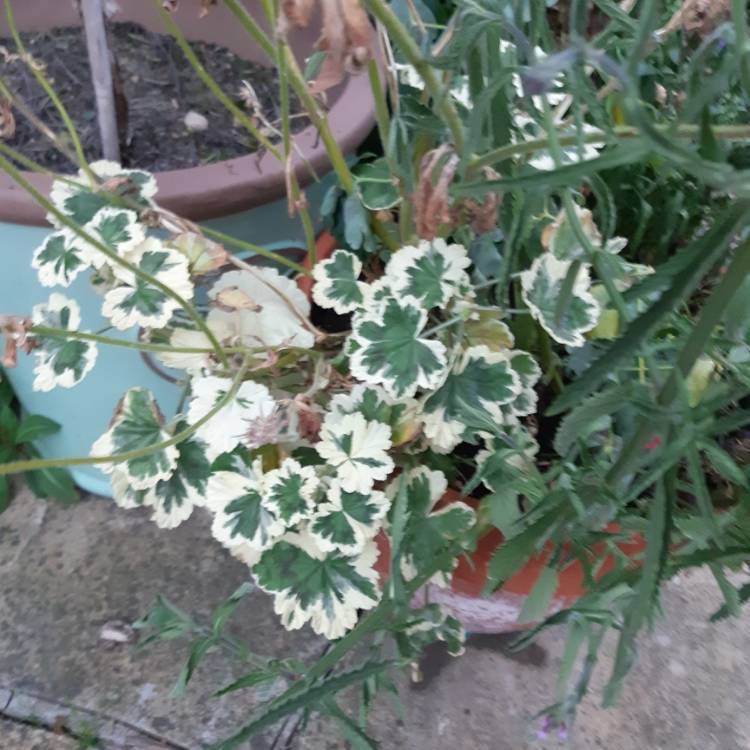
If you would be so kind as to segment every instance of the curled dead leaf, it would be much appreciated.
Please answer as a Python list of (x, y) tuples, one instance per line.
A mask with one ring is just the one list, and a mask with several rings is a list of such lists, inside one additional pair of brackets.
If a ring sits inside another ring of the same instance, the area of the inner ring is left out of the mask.
[[(311, 93), (321, 93), (343, 81), (345, 73), (356, 74), (361, 72), (373, 55), (374, 35), (368, 17), (359, 0), (320, 0), (322, 15), (322, 32), (317, 47), (327, 54), (315, 79), (310, 85)], [(286, 25), (303, 27), (308, 25), (314, 4), (314, 0), (282, 0), (282, 22), (279, 29), (282, 34)]]
[(417, 187), (412, 197), (413, 202), (417, 235), (422, 239), (430, 240), (436, 238), (440, 225), (452, 225), (452, 218), (449, 202), (448, 189), (459, 164), (459, 159), (449, 144), (444, 144), (424, 154), (420, 164), (420, 171)]
[(724, 18), (730, 14), (730, 0), (684, 0), (679, 9), (675, 12), (666, 25), (656, 32), (658, 37), (664, 37), (677, 30), (681, 29), (689, 34), (695, 33), (702, 37), (706, 36), (712, 32)]
[[(462, 207), (468, 212), (472, 228), (477, 234), (484, 234), (494, 230), (497, 226), (497, 212), (502, 202), (502, 194), (498, 192), (487, 192), (481, 202), (470, 199), (463, 200)], [(483, 167), (482, 172), (487, 181), (499, 179), (500, 175), (490, 167)]]
[(176, 11), (178, 4), (178, 0), (162, 0), (162, 6), (166, 11), (171, 12)]
[(219, 269), (229, 262), (229, 254), (221, 244), (214, 242), (197, 232), (189, 231), (178, 235), (171, 240), (170, 245), (180, 252), (187, 258), (190, 271), (192, 275), (202, 275)]
[(228, 311), (239, 310), (247, 310), (260, 311), (262, 307), (237, 287), (227, 287), (219, 292), (215, 299), (220, 308)]
[(293, 403), (297, 415), (298, 425), (297, 429), (301, 438), (313, 442), (318, 442), (322, 419), (320, 413), (314, 408), (310, 399), (306, 396), (302, 394), (297, 394), (294, 398)]
[(2, 359), (0, 362), (2, 366), (9, 369), (14, 368), (17, 364), (17, 343), (15, 337), (9, 334), (6, 334), (5, 339), (4, 351)]
[(6, 139), (8, 138), (12, 138), (15, 133), (16, 127), (15, 118), (13, 114), (10, 101), (6, 98), (0, 96), (0, 138)]

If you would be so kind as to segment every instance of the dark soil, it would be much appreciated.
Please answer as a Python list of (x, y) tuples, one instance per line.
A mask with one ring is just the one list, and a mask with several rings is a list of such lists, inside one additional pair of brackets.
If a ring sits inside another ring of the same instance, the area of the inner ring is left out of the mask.
[[(190, 167), (246, 154), (257, 150), (257, 144), (201, 82), (171, 36), (153, 33), (134, 23), (109, 23), (110, 42), (117, 61), (122, 91), (118, 116), (120, 121), (122, 161), (124, 165), (155, 171)], [(84, 35), (81, 28), (57, 28), (41, 33), (26, 33), (21, 35), (31, 55), (45, 65), (46, 74), (75, 123), (89, 161), (101, 158), (99, 134)], [(251, 113), (240, 95), (244, 79), (251, 84), (260, 102), (263, 118), (278, 127), (279, 112), (277, 75), (275, 70), (241, 59), (228, 50), (213, 44), (195, 42), (191, 45), (198, 58), (227, 95), (245, 112)], [(58, 134), (64, 130), (61, 118), (25, 64), (17, 59), (0, 57), (0, 74), (13, 93), (21, 97), (34, 112)], [(6, 142), (46, 168), (62, 172), (76, 170), (20, 113), (16, 112), (16, 133)], [(184, 117), (191, 110), (206, 117), (210, 126), (204, 131), (192, 132), (185, 127)], [(302, 117), (292, 119), (292, 130), (300, 130), (306, 123)], [(11, 39), (0, 39), (0, 44), (12, 53), (16, 47)], [(300, 108), (292, 97), (291, 109), (294, 114)]]

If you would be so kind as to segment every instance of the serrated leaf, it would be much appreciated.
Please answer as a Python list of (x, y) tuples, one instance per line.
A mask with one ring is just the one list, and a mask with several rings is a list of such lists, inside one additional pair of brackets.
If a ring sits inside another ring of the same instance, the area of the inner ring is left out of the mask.
[(49, 287), (58, 285), (66, 287), (88, 266), (84, 258), (85, 252), (81, 251), (81, 242), (78, 237), (64, 231), (59, 231), (50, 234), (35, 252), (32, 261), (32, 267), (37, 270), (39, 281), (42, 286)]
[(443, 307), (455, 296), (464, 294), (469, 289), (469, 281), (466, 271), (470, 264), (468, 253), (464, 245), (450, 244), (439, 238), (431, 241), (423, 240), (416, 246), (404, 246), (392, 255), (387, 265), (385, 274), (395, 297), (408, 296), (418, 301), (424, 308)]
[(350, 492), (343, 490), (339, 481), (334, 479), (329, 486), (326, 496), (326, 501), (318, 506), (310, 523), (309, 530), (317, 545), (325, 552), (340, 552), (346, 555), (355, 555), (361, 552), (368, 541), (374, 538), (382, 526), (384, 518), (390, 506), (390, 502), (383, 492), (372, 490), (366, 493)]
[(391, 448), (391, 429), (386, 425), (377, 421), (368, 421), (359, 413), (341, 416), (334, 413), (329, 415), (324, 422), (320, 434), (320, 441), (314, 446), (322, 458), (335, 469), (342, 488), (348, 492), (369, 492), (375, 482), (385, 480), (395, 466), (387, 451)]
[(714, 469), (726, 479), (731, 482), (743, 487), (748, 487), (748, 480), (743, 471), (735, 462), (729, 454), (713, 442), (703, 441), (697, 445), (702, 450)]
[(183, 694), (195, 671), (209, 650), (217, 645), (217, 639), (214, 635), (197, 639), (192, 645), (187, 659), (181, 670), (174, 686), (170, 694), (171, 697), (178, 697)]
[(339, 314), (347, 314), (363, 304), (364, 298), (362, 288), (364, 283), (357, 281), (362, 269), (362, 264), (356, 256), (344, 250), (336, 250), (330, 259), (318, 262), (313, 269), (313, 276), (315, 283), (313, 287), (313, 299), (321, 307), (332, 309)]
[[(34, 350), (36, 362), (34, 369), (35, 378), (33, 385), (34, 390), (46, 392), (58, 386), (66, 388), (74, 387), (93, 369), (97, 356), (97, 348), (94, 342), (54, 336), (36, 335), (37, 346)], [(33, 306), (32, 319), (34, 325), (77, 331), (80, 324), (80, 309), (76, 301), (54, 292), (46, 303)]]
[(351, 338), (358, 348), (350, 355), (350, 367), (352, 374), (361, 381), (371, 384), (382, 384), (386, 391), (396, 398), (413, 396), (418, 388), (433, 389), (442, 377), (446, 365), (445, 348), (442, 343), (420, 337), (427, 320), (427, 313), (414, 298), (403, 297), (399, 300), (389, 296), (382, 304), (382, 308), (378, 310), (368, 310), (354, 321)]
[(518, 624), (527, 624), (537, 622), (545, 617), (550, 603), (558, 584), (558, 573), (554, 568), (545, 567), (540, 573), (532, 589), (524, 601), (517, 620)]
[[(547, 225), (542, 233), (541, 240), (543, 246), (559, 260), (565, 261), (582, 260), (589, 254), (582, 245), (568, 218), (567, 212), (563, 209), (557, 216), (553, 222)], [(602, 238), (594, 221), (591, 211), (575, 204), (575, 210), (584, 233), (594, 247), (600, 247), (602, 243)]]
[(515, 341), (513, 335), (507, 325), (497, 317), (500, 313), (499, 309), (497, 313), (490, 311), (479, 311), (477, 319), (468, 319), (464, 324), (464, 338), (469, 346), (485, 345), (491, 350), (495, 351), (513, 348)]
[(330, 639), (339, 638), (356, 624), (359, 610), (373, 608), (381, 598), (377, 585), (378, 575), (373, 566), (378, 556), (378, 549), (374, 542), (367, 543), (361, 553), (351, 556), (337, 552), (325, 554), (309, 534), (287, 534), (262, 554), (253, 571), (259, 586), (274, 597), (274, 609), (287, 629), (294, 630), (309, 622), (313, 631)]
[(116, 469), (124, 473), (135, 490), (144, 490), (153, 487), (160, 481), (168, 479), (175, 470), (179, 453), (174, 445), (149, 451), (155, 445), (169, 439), (169, 434), (163, 429), (163, 420), (151, 392), (143, 388), (130, 388), (116, 408), (110, 427), (92, 446), (91, 456), (105, 456), (138, 450), (148, 450), (147, 454), (116, 464), (99, 464), (100, 470), (110, 474)]
[(600, 417), (612, 414), (627, 406), (629, 401), (633, 394), (633, 387), (630, 382), (610, 388), (594, 395), (568, 414), (560, 423), (554, 438), (554, 449), (561, 456), (566, 456), (571, 448), (580, 440), (586, 440), (590, 432), (590, 428)]
[(394, 662), (371, 662), (351, 671), (332, 675), (312, 685), (294, 686), (277, 698), (271, 701), (258, 712), (253, 719), (232, 737), (212, 747), (211, 750), (232, 750), (265, 728), (272, 725), (289, 714), (301, 709), (314, 706), (320, 701), (343, 690), (352, 685), (360, 684), (364, 681), (392, 667)]
[[(88, 233), (111, 250), (122, 256), (146, 239), (144, 226), (138, 221), (138, 216), (134, 211), (108, 206), (99, 210), (91, 221), (84, 227)], [(86, 243), (82, 246), (83, 259), (96, 268), (100, 268), (109, 261), (106, 255), (94, 246)]]
[(558, 260), (552, 253), (544, 253), (535, 259), (530, 269), (521, 273), (522, 296), (532, 315), (553, 338), (560, 343), (573, 347), (583, 346), (585, 342), (584, 333), (595, 327), (600, 314), (600, 307), (596, 300), (589, 292), (590, 284), (588, 269), (582, 265), (573, 283), (570, 300), (562, 312), (558, 311), (558, 303), (567, 274), (571, 266), (571, 262)]
[(41, 438), (54, 434), (60, 430), (60, 426), (57, 422), (42, 415), (30, 415), (22, 418), (15, 436), (15, 443), (20, 444), (34, 441)]
[(467, 349), (442, 384), (424, 403), (425, 434), (438, 452), (448, 452), (464, 439), (479, 431), (487, 431), (488, 425), (503, 418), (501, 407), (511, 402), (521, 391), (521, 380), (511, 364), (509, 352), (494, 352), (482, 345)]
[(276, 679), (279, 675), (279, 672), (275, 670), (257, 669), (243, 676), (215, 693), (215, 697), (219, 697), (226, 694), (240, 690), (253, 687), (268, 681)]

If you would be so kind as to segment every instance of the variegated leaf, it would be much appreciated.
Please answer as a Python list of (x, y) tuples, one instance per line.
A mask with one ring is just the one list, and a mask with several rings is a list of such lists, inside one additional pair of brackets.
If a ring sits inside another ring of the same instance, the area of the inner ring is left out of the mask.
[[(85, 225), (84, 229), (97, 240), (114, 252), (121, 256), (144, 241), (146, 238), (144, 226), (138, 221), (138, 215), (131, 210), (107, 206), (99, 210), (90, 222)], [(83, 241), (82, 246), (82, 253), (85, 261), (97, 269), (109, 262), (107, 256), (93, 245)], [(113, 270), (117, 273), (121, 266), (113, 266)]]
[[(406, 493), (409, 516), (401, 545), (402, 553), (402, 572), (407, 579), (411, 579), (429, 565), (454, 542), (461, 539), (473, 525), (476, 519), (474, 511), (463, 501), (453, 502), (437, 510), (433, 509), (447, 491), (447, 480), (442, 472), (421, 466), (406, 473)], [(455, 558), (438, 571), (431, 580), (440, 585), (448, 585), (451, 573), (457, 562)], [(395, 497), (401, 481), (399, 477), (388, 486), (387, 493), (390, 497)]]
[(466, 270), (471, 264), (466, 248), (456, 244), (448, 245), (441, 238), (430, 241), (424, 240), (417, 246), (407, 246), (400, 249), (392, 255), (386, 267), (386, 275), (396, 296), (407, 295), (414, 298), (427, 309), (435, 307), (445, 307), (452, 297), (464, 294), (469, 288), (469, 280)]
[(388, 393), (397, 398), (413, 396), (418, 388), (431, 389), (439, 383), (446, 366), (445, 348), (442, 343), (420, 337), (427, 320), (427, 313), (414, 298), (404, 297), (399, 300), (391, 297), (383, 301), (381, 309), (370, 310), (353, 320), (353, 330), (351, 338), (355, 346), (350, 358), (350, 368), (353, 375), (361, 381), (371, 384), (382, 384)]
[[(106, 293), (102, 307), (102, 314), (111, 320), (112, 324), (120, 330), (126, 330), (134, 325), (150, 328), (160, 328), (166, 326), (175, 311), (180, 309), (180, 303), (161, 289), (127, 270), (115, 270), (115, 274), (124, 282)], [(124, 255), (130, 262), (187, 300), (192, 299), (193, 287), (185, 257), (155, 238), (148, 238)]]
[(208, 480), (211, 474), (211, 465), (207, 455), (207, 446), (198, 439), (191, 437), (177, 445), (178, 454), (176, 468), (170, 477), (160, 481), (146, 493), (145, 504), (152, 508), (152, 519), (158, 527), (168, 529), (175, 528), (190, 517), (194, 508), (204, 505)]
[(379, 576), (373, 567), (378, 555), (377, 544), (368, 542), (360, 554), (348, 556), (338, 552), (324, 553), (308, 533), (287, 535), (263, 553), (253, 572), (260, 587), (274, 596), (274, 610), (281, 618), (282, 624), (289, 630), (299, 629), (309, 621), (313, 631), (330, 639), (340, 638), (357, 623), (359, 611), (372, 609), (379, 601), (381, 594), (377, 584)]
[(426, 647), (436, 641), (445, 642), (448, 653), (453, 656), (459, 656), (463, 654), (466, 635), (464, 628), (458, 619), (449, 614), (438, 604), (430, 604), (423, 608), (411, 611), (409, 622), (396, 634), (396, 638), (400, 652), (403, 657), (418, 658)]
[[(73, 178), (54, 180), (50, 196), (55, 207), (79, 225), (84, 225), (91, 220), (100, 209), (111, 205), (112, 198), (126, 198), (142, 209), (152, 205), (152, 199), (157, 191), (156, 181), (153, 175), (142, 170), (125, 169), (115, 162), (101, 160), (90, 164), (91, 171), (104, 182), (104, 186), (92, 185), (82, 170)], [(57, 224), (55, 217), (49, 216), (51, 223)]]
[(555, 341), (573, 347), (580, 347), (585, 343), (584, 334), (596, 325), (600, 312), (600, 306), (589, 291), (590, 281), (588, 269), (585, 265), (581, 265), (572, 287), (570, 299), (561, 311), (558, 311), (558, 303), (567, 273), (571, 267), (571, 262), (560, 260), (550, 253), (544, 253), (535, 259), (530, 269), (521, 273), (522, 296), (532, 315)]
[(315, 505), (315, 497), (320, 484), (313, 468), (308, 466), (304, 467), (294, 459), (286, 458), (278, 469), (273, 470), (267, 473), (264, 478), (264, 501), (267, 507), (283, 522), (284, 526), (288, 529), (311, 516)]
[(348, 415), (329, 414), (324, 421), (320, 435), (320, 441), (315, 446), (318, 453), (335, 471), (343, 489), (349, 492), (367, 493), (377, 481), (385, 480), (394, 468), (394, 462), (387, 452), (391, 447), (391, 431), (388, 426), (378, 421), (368, 421), (359, 413)]
[(423, 416), (425, 433), (437, 452), (450, 452), (461, 440), (470, 438), (478, 431), (486, 430), (496, 421), (502, 418), (502, 407), (513, 402), (522, 391), (521, 378), (512, 366), (510, 354), (506, 351), (493, 351), (483, 345), (468, 348), (439, 388), (425, 400)]
[(50, 234), (35, 252), (32, 262), (32, 267), (37, 270), (39, 280), (41, 285), (46, 287), (59, 286), (68, 287), (81, 271), (87, 268), (88, 264), (85, 259), (86, 253), (82, 248), (84, 243), (74, 234), (65, 230), (60, 230)]
[(326, 552), (337, 551), (347, 555), (353, 555), (361, 552), (367, 541), (374, 538), (382, 526), (384, 518), (390, 506), (390, 501), (383, 492), (372, 490), (366, 493), (344, 491), (339, 480), (333, 480), (327, 492), (327, 501), (318, 507), (308, 529), (321, 549)]
[(125, 394), (116, 409), (108, 430), (92, 446), (91, 456), (109, 456), (115, 454), (143, 450), (146, 454), (115, 464), (99, 464), (100, 470), (110, 474), (116, 469), (126, 475), (133, 488), (137, 490), (148, 489), (171, 476), (177, 466), (178, 451), (175, 446), (152, 449), (156, 444), (166, 441), (170, 436), (163, 427), (163, 420), (151, 392), (143, 388), (131, 388)]
[[(36, 348), (34, 350), (35, 361), (33, 390), (48, 392), (57, 386), (71, 388), (80, 382), (93, 368), (97, 357), (97, 348), (94, 342), (53, 336), (35, 335)], [(34, 325), (77, 331), (80, 324), (80, 309), (76, 301), (58, 293), (52, 293), (46, 303), (34, 306), (32, 313), (32, 321)]]
[(284, 532), (284, 524), (264, 501), (263, 477), (249, 477), (237, 472), (227, 471), (217, 471), (209, 477), (206, 495), (206, 506), (215, 514), (212, 529), (213, 536), (222, 544), (230, 549), (247, 545), (257, 551), (266, 550), (274, 544)]
[(336, 250), (329, 259), (318, 262), (313, 269), (313, 277), (315, 282), (313, 288), (313, 299), (320, 307), (332, 309), (339, 314), (349, 313), (361, 306), (364, 300), (363, 291), (364, 284), (358, 280), (363, 265), (355, 255), (344, 250)]

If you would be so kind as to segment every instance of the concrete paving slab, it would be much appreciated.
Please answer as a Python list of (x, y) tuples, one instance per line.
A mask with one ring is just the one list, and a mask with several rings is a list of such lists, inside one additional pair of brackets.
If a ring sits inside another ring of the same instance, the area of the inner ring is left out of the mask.
[[(164, 643), (140, 653), (127, 644), (115, 645), (100, 640), (101, 626), (113, 620), (131, 621), (144, 613), (157, 594), (163, 594), (201, 620), (245, 579), (245, 569), (209, 539), (206, 519), (199, 517), (172, 533), (157, 529), (142, 512), (117, 510), (109, 501), (90, 500), (70, 509), (49, 505), (22, 494), (0, 520), (0, 714), (37, 719), (49, 727), (62, 715), (73, 731), (84, 726), (106, 740), (105, 750), (152, 750), (160, 745), (171, 750), (198, 750), (236, 729), (261, 697), (249, 690), (216, 701), (209, 694), (238, 675), (236, 666), (221, 654), (211, 655), (184, 697), (172, 698), (169, 692), (187, 652), (184, 643)], [(418, 686), (403, 685), (404, 721), (385, 699), (374, 710), (371, 730), (383, 750), (548, 750), (552, 748), (636, 750), (750, 750), (750, 715), (745, 706), (750, 674), (750, 610), (740, 618), (709, 626), (707, 619), (722, 600), (709, 571), (698, 570), (671, 583), (664, 594), (665, 616), (643, 641), (640, 660), (616, 708), (604, 712), (596, 703), (614, 652), (614, 641), (606, 642), (591, 696), (581, 708), (579, 721), (568, 740), (539, 740), (530, 718), (551, 701), (565, 631), (549, 630), (526, 652), (510, 654), (510, 636), (479, 636), (470, 640), (466, 655), (456, 660), (433, 648), (422, 666), (424, 679)], [(289, 634), (280, 627), (268, 597), (259, 592), (244, 602), (235, 619), (235, 633), (260, 652), (314, 658), (324, 645), (307, 630)], [(348, 747), (328, 720), (315, 719), (300, 733), (278, 729), (249, 743), (244, 750), (333, 750)], [(49, 744), (19, 750), (69, 750)], [(0, 750), (14, 749), (0, 735)], [(352, 696), (345, 696), (341, 704), (353, 709)]]
[[(196, 750), (230, 734), (251, 711), (264, 691), (247, 690), (216, 700), (210, 694), (242, 674), (237, 665), (220, 653), (210, 654), (184, 696), (172, 698), (170, 692), (187, 653), (186, 642), (163, 642), (139, 652), (129, 644), (116, 644), (100, 639), (101, 626), (115, 620), (131, 622), (145, 613), (160, 593), (200, 621), (206, 621), (212, 611), (246, 579), (246, 569), (210, 538), (208, 517), (200, 515), (173, 532), (158, 529), (143, 511), (122, 511), (109, 500), (91, 499), (67, 508), (39, 501), (23, 490), (0, 519), (0, 689), (14, 693), (6, 711), (16, 716), (42, 712), (45, 723), (57, 715), (84, 716), (96, 734), (125, 738), (128, 732), (142, 733), (143, 738), (161, 738), (174, 750)], [(308, 630), (290, 634), (281, 629), (267, 594), (253, 591), (236, 612), (233, 632), (260, 654), (315, 657), (325, 645)], [(254, 740), (251, 747), (262, 750), (270, 745), (272, 735)]]
[(69, 737), (54, 734), (44, 729), (0, 719), (0, 746), (4, 750), (79, 750), (80, 744), (75, 740)]

